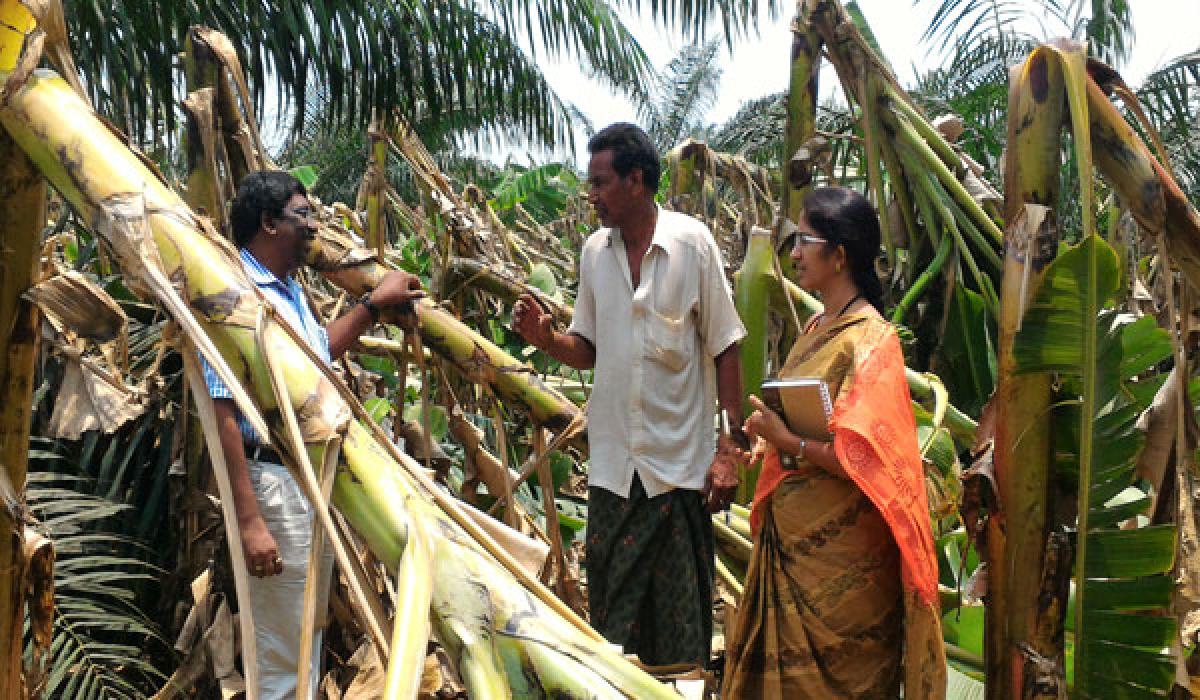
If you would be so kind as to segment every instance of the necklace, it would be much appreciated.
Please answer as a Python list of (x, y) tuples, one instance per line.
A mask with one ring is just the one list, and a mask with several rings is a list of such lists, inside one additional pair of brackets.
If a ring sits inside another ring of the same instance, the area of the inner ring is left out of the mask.
[(824, 313), (821, 314), (810, 321), (810, 325), (806, 326), (806, 332), (812, 332), (819, 328), (824, 327), (828, 324), (841, 317), (849, 308), (854, 302), (862, 298), (861, 293), (857, 293), (847, 302), (835, 316), (831, 317)]
[(861, 298), (861, 294), (856, 293), (841, 309), (834, 318), (839, 318), (849, 309), (852, 304)]

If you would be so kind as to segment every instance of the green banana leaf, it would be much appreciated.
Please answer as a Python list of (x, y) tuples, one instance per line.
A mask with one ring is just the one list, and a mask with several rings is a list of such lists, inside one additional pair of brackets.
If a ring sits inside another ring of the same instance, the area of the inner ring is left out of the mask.
[(1177, 636), (1175, 620), (1166, 613), (1172, 587), (1168, 576), (1174, 561), (1176, 534), (1172, 526), (1153, 526), (1122, 530), (1117, 526), (1145, 508), (1145, 499), (1129, 495), (1135, 463), (1144, 441), (1135, 421), (1148, 402), (1136, 379), (1172, 354), (1168, 336), (1149, 317), (1138, 320), (1105, 307), (1116, 293), (1120, 278), (1117, 254), (1101, 239), (1092, 234), (1053, 261), (1040, 290), (1025, 314), (1014, 348), (1019, 373), (1057, 372), (1063, 382), (1063, 404), (1073, 406), (1055, 417), (1073, 420), (1071, 428), (1055, 433), (1069, 444), (1060, 444), (1058, 468), (1078, 483), (1078, 517), (1076, 543), (1073, 670), (1074, 698), (1163, 698), (1174, 682), (1176, 661), (1170, 650)]
[(979, 414), (995, 390), (997, 371), (995, 343), (996, 334), (994, 318), (988, 313), (986, 302), (982, 296), (962, 286), (957, 286), (949, 301), (948, 317), (945, 326), (945, 333), (939, 348), (941, 359), (938, 365), (938, 372), (949, 392), (951, 402), (969, 415), (975, 416)]

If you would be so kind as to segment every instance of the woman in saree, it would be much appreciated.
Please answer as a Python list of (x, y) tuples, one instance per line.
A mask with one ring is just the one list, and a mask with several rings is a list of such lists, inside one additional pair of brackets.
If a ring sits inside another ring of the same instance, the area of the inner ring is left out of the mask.
[(781, 368), (780, 377), (819, 377), (826, 381), (835, 406), (830, 422), (831, 442), (802, 438), (755, 396), (749, 397), (753, 411), (743, 426), (764, 458), (751, 514), (754, 546), (743, 596), (729, 641), (723, 696), (730, 699), (896, 699), (920, 700), (945, 697), (946, 679), (937, 596), (937, 568), (923, 474), (900, 345), (893, 327), (882, 318), (882, 287), (874, 267), (880, 244), (880, 224), (869, 202), (851, 189), (819, 188), (808, 194), (791, 253), (800, 286), (821, 296), (825, 311), (811, 319)]

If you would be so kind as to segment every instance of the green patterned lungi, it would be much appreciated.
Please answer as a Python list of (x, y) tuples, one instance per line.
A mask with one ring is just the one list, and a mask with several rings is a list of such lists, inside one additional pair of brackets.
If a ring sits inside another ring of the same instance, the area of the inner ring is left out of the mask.
[(711, 521), (699, 490), (676, 489), (649, 499), (636, 473), (628, 500), (599, 487), (590, 487), (585, 558), (591, 623), (609, 642), (622, 645), (626, 653), (633, 653), (648, 665), (691, 663), (708, 664), (712, 631), (713, 575), (713, 535)]

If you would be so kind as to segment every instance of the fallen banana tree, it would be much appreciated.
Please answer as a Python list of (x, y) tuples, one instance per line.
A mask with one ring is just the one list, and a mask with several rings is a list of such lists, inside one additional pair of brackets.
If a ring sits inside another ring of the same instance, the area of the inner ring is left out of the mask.
[[(517, 360), (430, 300), (421, 301), (418, 328), (422, 341), (432, 350), (452, 363), (469, 381), (491, 385), (501, 399), (513, 401), (526, 408), (537, 423), (557, 432), (572, 423), (578, 415), (578, 408), (559, 392), (547, 386), (529, 366)], [(354, 246), (350, 239), (332, 228), (324, 227), (309, 250), (308, 264), (323, 274), (330, 282), (356, 296), (373, 288), (389, 269), (367, 251)]]
[[(603, 697), (672, 697), (673, 693), (619, 655), (524, 570), (412, 461), (383, 437), (353, 400), (265, 308), (237, 262), (235, 252), (98, 119), (61, 78), (42, 70), (10, 82), (11, 73), (0, 73), (8, 83), (0, 123), (46, 178), (111, 247), (130, 285), (163, 304), (234, 392), (239, 407), (276, 444), (303, 483), (316, 484), (315, 466), (337, 461), (331, 500), (389, 569), (415, 571), (434, 582), (428, 597), (434, 633), (455, 658), (472, 698), (557, 694)], [(420, 658), (402, 658), (401, 649), (425, 649), (418, 643), (392, 643), (389, 689), (412, 688), (412, 674), (419, 674)], [(404, 564), (410, 538), (427, 548), (433, 571), (420, 571), (419, 562)], [(430, 303), (422, 306), (423, 330), (432, 338), (440, 312)], [(463, 348), (468, 359), (481, 350), (474, 344)], [(8, 43), (0, 52), (21, 49)]]

